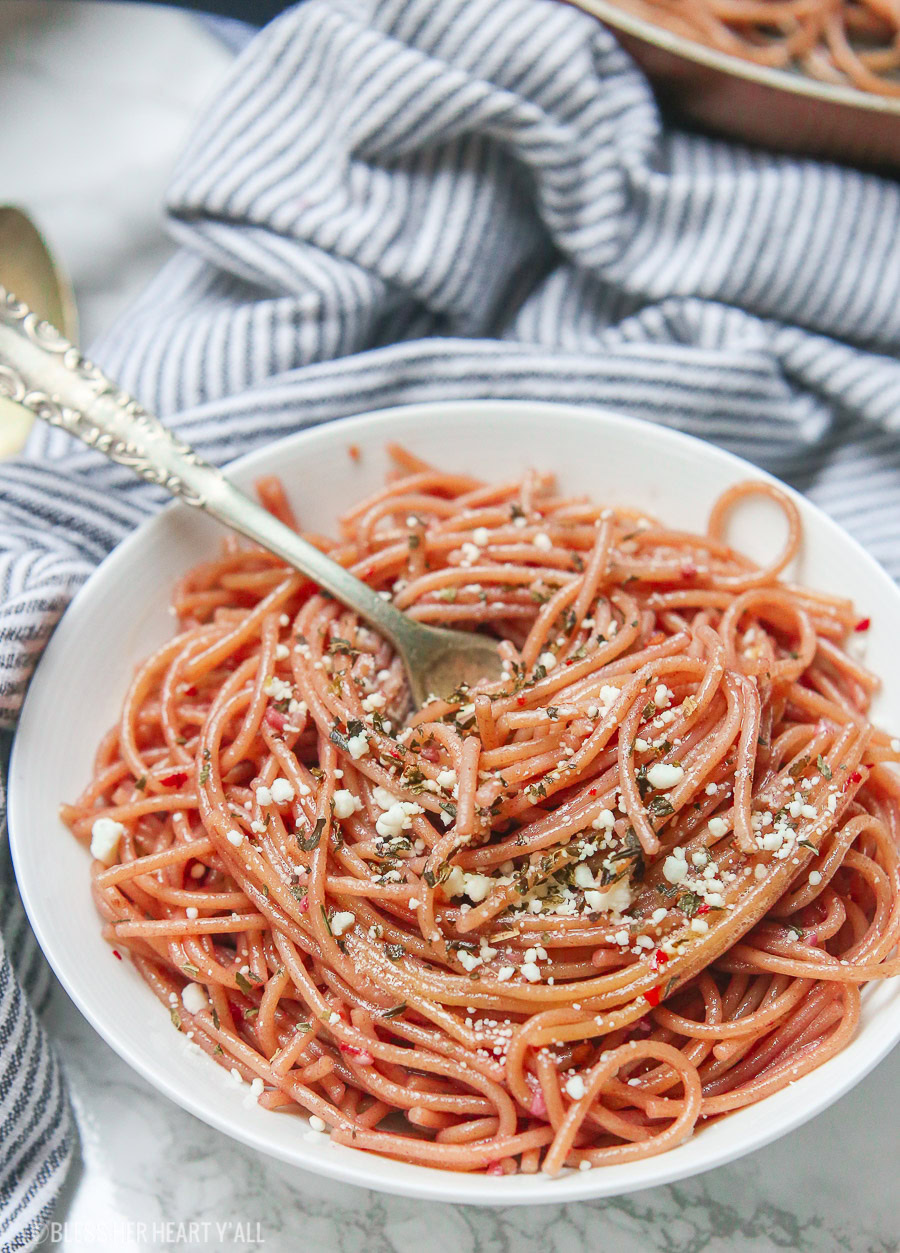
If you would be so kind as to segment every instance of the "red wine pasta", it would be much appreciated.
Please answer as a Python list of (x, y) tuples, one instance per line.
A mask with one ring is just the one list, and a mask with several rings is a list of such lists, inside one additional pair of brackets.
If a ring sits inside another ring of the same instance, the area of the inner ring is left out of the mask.
[(795, 69), (824, 82), (851, 87), (885, 97), (900, 97), (900, 6), (893, 0), (697, 0), (614, 0), (617, 6), (665, 29), (719, 51), (768, 67)]
[[(483, 630), (501, 639), (504, 678), (410, 709), (403, 669), (386, 644), (349, 611), (266, 552), (228, 540), (220, 557), (198, 564), (174, 589), (175, 636), (137, 669), (118, 723), (101, 742), (90, 786), (62, 814), (77, 838), (91, 846), (93, 894), (114, 954), (127, 956), (170, 1012), (174, 1027), (244, 1082), (273, 1116), (300, 1115), (339, 1143), (440, 1169), (500, 1174), (597, 1167), (644, 1158), (678, 1145), (709, 1121), (762, 1099), (834, 1056), (855, 1033), (864, 984), (899, 972), (898, 744), (867, 719), (877, 683), (846, 646), (869, 627), (850, 603), (793, 585), (781, 577), (803, 540), (793, 501), (768, 483), (740, 483), (716, 502), (706, 535), (677, 531), (638, 510), (562, 495), (543, 471), (491, 485), (436, 469), (398, 448), (389, 485), (345, 514), (337, 541), (307, 537), (417, 620)], [(726, 544), (729, 513), (756, 493), (775, 500), (788, 521), (785, 548), (761, 568)], [(290, 525), (296, 524), (279, 482), (259, 483), (262, 502)]]

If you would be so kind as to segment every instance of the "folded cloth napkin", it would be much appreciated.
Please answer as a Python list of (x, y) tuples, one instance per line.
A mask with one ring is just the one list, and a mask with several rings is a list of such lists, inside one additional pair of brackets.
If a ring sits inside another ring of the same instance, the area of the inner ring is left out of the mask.
[[(861, 539), (895, 575), (900, 573), (900, 359), (900, 187), (894, 182), (818, 163), (774, 156), (670, 129), (662, 123), (647, 83), (604, 27), (556, 0), (309, 0), (272, 23), (248, 46), (196, 132), (173, 178), (168, 206), (172, 228), (183, 247), (136, 305), (94, 349), (100, 363), (216, 463), (309, 424), (391, 404), (446, 398), (522, 397), (602, 404), (706, 437), (769, 467), (803, 489)], [(113, 544), (161, 504), (161, 493), (57, 432), (39, 429), (24, 457), (0, 467), (0, 714), (11, 728), (40, 650), (74, 591)], [(15, 1085), (21, 1063), (6, 1042), (0, 1060), (0, 1233), (26, 1248), (65, 1165), (68, 1127), (53, 1063), (6, 960), (0, 968), (0, 1041), (9, 1041), (16, 1011), (31, 1033), (38, 1081)], [(27, 1140), (31, 1126), (45, 1128), (45, 1140)]]

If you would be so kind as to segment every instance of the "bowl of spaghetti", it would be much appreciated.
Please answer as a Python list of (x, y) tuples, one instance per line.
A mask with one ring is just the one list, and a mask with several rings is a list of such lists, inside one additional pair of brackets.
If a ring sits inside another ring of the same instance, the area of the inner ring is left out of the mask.
[(685, 1177), (735, 1158), (795, 1128), (857, 1083), (900, 1038), (896, 945), (900, 927), (900, 740), (900, 668), (893, 648), (900, 593), (878, 565), (822, 512), (740, 459), (690, 437), (604, 411), (517, 402), (414, 405), (302, 431), (233, 464), (231, 476), (416, 619), (488, 631), (501, 640), (505, 677), (411, 709), (398, 659), (353, 616), (271, 555), (238, 543), (205, 517), (175, 504), (138, 529), (96, 570), (59, 625), (27, 694), (10, 770), (10, 837), (22, 897), (41, 946), (75, 1003), (114, 1049), (161, 1091), (203, 1120), (262, 1152), (345, 1181), (403, 1195), (486, 1204), (527, 1204), (612, 1195)]
[(662, 102), (681, 118), (711, 131), (783, 151), (832, 158), (867, 166), (900, 168), (900, 11), (893, 3), (833, 3), (829, 0), (693, 0), (689, 5), (660, 0), (570, 0), (608, 25), (653, 83)]

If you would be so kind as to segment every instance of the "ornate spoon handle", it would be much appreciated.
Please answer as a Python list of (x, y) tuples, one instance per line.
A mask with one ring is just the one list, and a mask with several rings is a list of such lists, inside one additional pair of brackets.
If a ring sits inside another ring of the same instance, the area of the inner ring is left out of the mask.
[(363, 617), (386, 636), (404, 655), (418, 644), (423, 629), (383, 599), (369, 587), (295, 533), (231, 483), (219, 469), (207, 463), (58, 333), (0, 286), (0, 394), (8, 396), (45, 421), (64, 430), (188, 504), (201, 509), (286, 560)]

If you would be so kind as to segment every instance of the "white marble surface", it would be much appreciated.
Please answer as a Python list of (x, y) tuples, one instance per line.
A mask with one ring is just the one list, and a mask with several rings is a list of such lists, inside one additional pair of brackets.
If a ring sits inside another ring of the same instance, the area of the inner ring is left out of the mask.
[[(607, 1202), (490, 1211), (389, 1198), (308, 1176), (235, 1145), (168, 1102), (118, 1060), (57, 988), (46, 1017), (65, 1063), (81, 1135), (79, 1158), (55, 1217), (68, 1226), (54, 1247), (124, 1253), (167, 1248), (333, 1253), (583, 1253), (767, 1253), (776, 1248), (808, 1253), (885, 1253), (900, 1248), (900, 1208), (896, 1178), (900, 1097), (900, 1049), (840, 1104), (788, 1137), (733, 1165), (687, 1182)], [(16, 200), (36, 215), (73, 274), (86, 343), (118, 313), (168, 253), (159, 209), (168, 171), (193, 116), (221, 74), (228, 56), (194, 21), (176, 12), (52, 0), (4, 0), (0, 14), (0, 200)]]
[[(740, 1161), (697, 1178), (610, 1201), (490, 1210), (386, 1197), (304, 1174), (233, 1143), (160, 1097), (98, 1038), (58, 989), (47, 1019), (64, 1058), (82, 1138), (81, 1159), (59, 1213), (74, 1233), (63, 1247), (117, 1253), (168, 1247), (289, 1253), (301, 1249), (324, 1253), (617, 1253), (764, 1253), (779, 1248), (805, 1253), (887, 1253), (900, 1247), (900, 1214), (896, 1180), (898, 1143), (896, 1111), (900, 1105), (900, 1049), (837, 1105), (786, 1138)], [(232, 1224), (221, 1237), (211, 1226), (208, 1239), (172, 1245), (148, 1231), (154, 1222)], [(77, 1232), (100, 1220), (107, 1225), (96, 1244), (77, 1244)], [(146, 1223), (149, 1239), (139, 1241), (136, 1223)]]
[(163, 227), (163, 198), (170, 170), (200, 108), (220, 81), (233, 57), (202, 24), (185, 13), (164, 7), (69, 0), (0, 0), (0, 203), (18, 203), (33, 216), (72, 277), (79, 309), (82, 343), (89, 344), (136, 295), (173, 249)]

